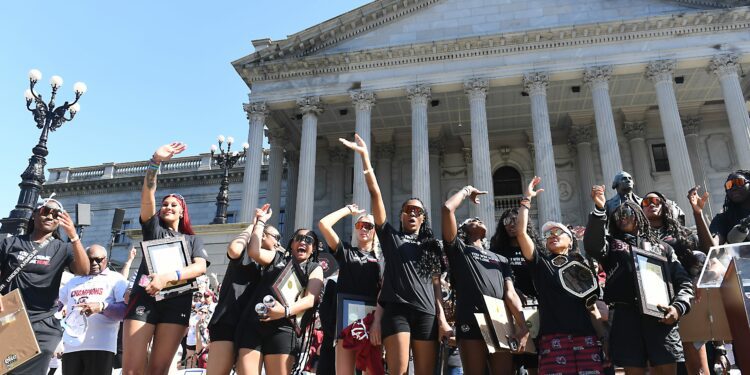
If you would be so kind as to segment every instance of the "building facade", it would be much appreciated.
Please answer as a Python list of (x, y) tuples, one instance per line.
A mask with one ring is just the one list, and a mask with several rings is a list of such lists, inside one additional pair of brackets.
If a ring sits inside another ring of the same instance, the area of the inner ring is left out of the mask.
[[(268, 201), (277, 213), (271, 223), (283, 224), (285, 237), (296, 227), (312, 228), (320, 217), (351, 202), (368, 209), (370, 204), (358, 156), (341, 145), (338, 138), (352, 139), (355, 131), (367, 141), (390, 221), (397, 221), (400, 205), (411, 196), (423, 199), (438, 234), (441, 203), (467, 183), (491, 193), (476, 207), (463, 206), (458, 216), (478, 216), (490, 224), (506, 208), (516, 206), (523, 188), (534, 175), (542, 176), (544, 191), (534, 203), (533, 212), (540, 224), (549, 219), (582, 226), (591, 207), (590, 189), (593, 184), (606, 185), (609, 195), (613, 176), (622, 169), (634, 174), (637, 194), (658, 190), (687, 210), (686, 191), (698, 184), (711, 191), (710, 214), (719, 212), (724, 198), (723, 181), (733, 169), (750, 169), (750, 120), (746, 95), (750, 80), (745, 74), (750, 57), (750, 1), (576, 0), (378, 0), (278, 41), (254, 39), (255, 51), (232, 64), (252, 91), (244, 108), (248, 115), (250, 148), (245, 160), (232, 171), (230, 212), (234, 210), (235, 222), (247, 222), (255, 206)], [(76, 202), (91, 203), (96, 220), (85, 236), (100, 242), (108, 242), (113, 208), (125, 208), (130, 227), (137, 226), (139, 194), (146, 162), (51, 170), (45, 190), (55, 191), (66, 207)], [(177, 159), (164, 166), (159, 181), (159, 192), (178, 191), (187, 198), (195, 224), (212, 222), (220, 173), (212, 168), (207, 155)], [(350, 222), (338, 224), (340, 233), (351, 236)], [(271, 149), (261, 150), (266, 136)]]

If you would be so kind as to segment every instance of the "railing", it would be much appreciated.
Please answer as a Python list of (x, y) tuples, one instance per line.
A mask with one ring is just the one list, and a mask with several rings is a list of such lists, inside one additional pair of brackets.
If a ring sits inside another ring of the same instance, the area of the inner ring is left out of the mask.
[[(520, 200), (522, 197), (522, 195), (511, 195), (509, 196), (495, 196), (494, 200), (495, 202), (495, 216), (496, 220), (499, 219), (503, 212), (507, 209), (514, 208), (518, 208), (520, 204)], [(538, 213), (536, 206), (532, 205), (530, 212), (529, 211), (531, 220), (536, 220)]]
[(97, 179), (101, 178), (104, 174), (105, 166), (98, 166), (96, 167), (87, 167), (71, 170), (69, 176), (69, 180), (86, 180)]
[(175, 171), (194, 170), (198, 170), (201, 165), (201, 156), (195, 157), (175, 159), (162, 163), (160, 170), (164, 173), (165, 172)]

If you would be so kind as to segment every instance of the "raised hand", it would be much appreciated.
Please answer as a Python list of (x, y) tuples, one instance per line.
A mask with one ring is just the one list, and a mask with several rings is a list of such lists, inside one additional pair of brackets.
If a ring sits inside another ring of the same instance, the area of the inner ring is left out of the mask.
[(367, 147), (364, 141), (359, 135), (355, 134), (355, 140), (354, 142), (341, 138), (338, 139), (343, 145), (349, 148), (362, 155), (368, 152)]
[(256, 221), (259, 220), (265, 222), (272, 217), (272, 210), (269, 203), (264, 204), (261, 208), (256, 209), (255, 218), (256, 216)]
[(160, 147), (153, 153), (153, 158), (155, 162), (162, 162), (171, 159), (173, 156), (182, 152), (187, 148), (186, 144), (179, 142), (174, 142)]
[(132, 261), (135, 257), (136, 255), (136, 251), (135, 247), (131, 247), (131, 248), (128, 255), (128, 261)]
[(72, 239), (77, 237), (77, 232), (74, 224), (72, 219), (69, 214), (65, 211), (61, 211), (59, 215), (59, 224), (63, 229), (68, 237)]
[(529, 183), (524, 192), (524, 196), (529, 198), (533, 198), (535, 197), (540, 193), (544, 191), (544, 189), (536, 189), (536, 186), (541, 183), (541, 178), (537, 176), (534, 176), (534, 177)]
[(359, 208), (357, 204), (350, 204), (345, 207), (348, 209), (349, 209), (351, 215), (354, 216), (360, 215), (365, 213), (367, 211)]
[(594, 185), (591, 191), (591, 195), (592, 199), (595, 204), (596, 208), (600, 209), (604, 209), (606, 202), (604, 191), (605, 189), (604, 185)]
[(469, 185), (465, 187), (464, 188), (468, 194), (467, 195), (471, 202), (475, 204), (479, 204), (479, 195), (484, 195), (489, 193), (486, 191), (481, 191), (470, 185)]
[(700, 188), (700, 186), (695, 186), (689, 190), (688, 195), (688, 199), (691, 206), (695, 214), (696, 213), (702, 213), (702, 211), (709, 198), (709, 192), (705, 191), (702, 196), (697, 195)]

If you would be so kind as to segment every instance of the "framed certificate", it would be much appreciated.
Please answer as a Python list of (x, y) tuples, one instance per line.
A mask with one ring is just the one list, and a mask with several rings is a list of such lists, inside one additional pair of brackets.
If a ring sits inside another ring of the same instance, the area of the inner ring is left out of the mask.
[[(289, 306), (296, 301), (302, 296), (304, 289), (295, 271), (293, 262), (290, 261), (273, 284), (272, 288), (276, 298), (282, 305)], [(303, 314), (292, 318), (291, 318), (294, 328), (297, 334), (301, 334), (301, 323)]]
[[(149, 274), (174, 272), (188, 266), (193, 263), (190, 254), (187, 242), (184, 236), (174, 237), (141, 242), (141, 246)], [(167, 286), (157, 293), (156, 298), (158, 300), (174, 297), (190, 293), (198, 287), (197, 282), (193, 279), (192, 281), (184, 280), (168, 283)]]
[(656, 254), (652, 252), (632, 247), (632, 255), (634, 263), (636, 289), (642, 313), (659, 318), (664, 318), (664, 313), (656, 306), (669, 306), (673, 297), (673, 292), (668, 261), (665, 257)]
[(19, 290), (17, 289), (1, 297), (4, 309), (0, 314), (0, 342), (9, 343), (14, 343), (11, 345), (0, 345), (0, 374), (5, 374), (13, 370), (41, 353)]
[[(486, 308), (486, 313), (474, 314), (483, 337), (491, 353), (502, 351), (516, 351), (519, 344), (515, 337), (515, 327), (512, 316), (509, 313), (503, 300), (485, 295), (483, 297)], [(530, 344), (532, 340), (528, 340), (527, 345), (524, 352), (531, 353), (535, 352), (534, 346)]]
[(336, 329), (337, 335), (345, 328), (357, 320), (365, 318), (368, 314), (376, 309), (376, 299), (357, 295), (342, 293), (337, 294), (337, 315)]

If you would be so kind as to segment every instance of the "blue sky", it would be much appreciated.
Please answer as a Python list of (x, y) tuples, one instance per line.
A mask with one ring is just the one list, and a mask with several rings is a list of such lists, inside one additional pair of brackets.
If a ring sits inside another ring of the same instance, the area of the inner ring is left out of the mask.
[(26, 110), (23, 93), (28, 86), (28, 71), (33, 68), (40, 69), (44, 76), (37, 86), (38, 91), (49, 99), (49, 77), (59, 74), (65, 81), (58, 95), (58, 104), (73, 98), (72, 84), (80, 80), (88, 84), (88, 91), (80, 101), (81, 111), (75, 119), (50, 135), (47, 167), (80, 166), (148, 159), (155, 148), (174, 139), (188, 143), (187, 156), (207, 152), (219, 133), (242, 140), (247, 138), (247, 122), (241, 104), (247, 101), (248, 89), (229, 63), (254, 51), (250, 40), (268, 37), (277, 40), (367, 3), (362, 0), (284, 1), (151, 1), (139, 0), (115, 2), (98, 0), (42, 1), (0, 1), (0, 40), (3, 46), (0, 58), (0, 144), (4, 154), (0, 168), (0, 217), (6, 217), (17, 202), (20, 178), (40, 134), (30, 113)]

